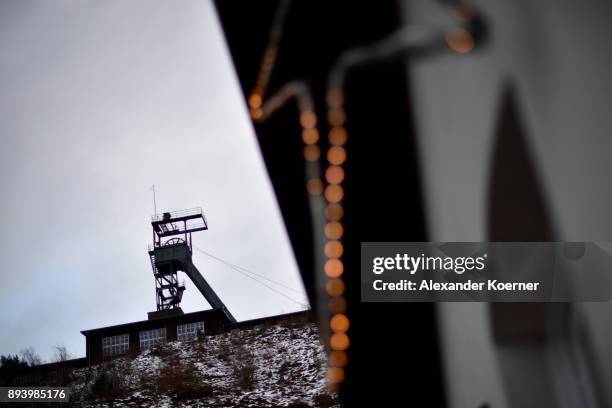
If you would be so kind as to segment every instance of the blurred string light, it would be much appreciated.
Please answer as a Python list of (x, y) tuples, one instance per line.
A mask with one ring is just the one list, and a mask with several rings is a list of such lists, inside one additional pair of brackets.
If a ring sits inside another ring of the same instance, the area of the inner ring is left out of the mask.
[[(335, 182), (331, 188), (324, 181), (321, 161), (320, 134), (317, 127), (318, 121), (312, 96), (308, 85), (302, 81), (292, 81), (284, 85), (270, 98), (265, 97), (276, 60), (283, 27), (291, 0), (281, 0), (272, 25), (268, 42), (254, 88), (248, 98), (248, 103), (251, 117), (256, 122), (263, 122), (290, 101), (295, 100), (298, 107), (306, 177), (305, 187), (308, 194), (313, 224), (313, 238), (315, 273), (315, 285), (318, 293), (328, 293), (332, 299), (328, 307), (324, 296), (317, 296), (319, 321), (327, 321), (330, 316), (327, 307), (337, 316), (346, 310), (346, 301), (341, 297), (345, 289), (344, 283), (340, 278), (344, 270), (340, 258), (344, 252), (339, 240), (343, 233), (343, 227), (339, 222), (343, 214), (342, 208), (338, 203), (343, 199), (343, 192), (338, 186), (344, 178), (344, 173), (341, 168), (329, 169), (325, 177)], [(345, 320), (330, 320), (329, 325), (320, 325), (322, 337), (330, 339), (329, 369), (327, 375), (330, 384), (334, 385), (344, 381), (345, 374), (342, 368), (347, 362), (346, 350), (349, 340), (345, 333), (348, 328), (348, 319), (345, 315)], [(331, 149), (327, 153), (327, 159), (340, 164), (347, 158), (345, 152)], [(334, 134), (335, 145), (342, 145), (346, 139), (346, 135)], [(333, 328), (345, 328), (343, 333), (330, 332)], [(341, 116), (336, 121), (345, 120)], [(334, 277), (327, 281), (326, 276)]]
[(348, 140), (348, 133), (345, 126), (347, 115), (344, 106), (346, 97), (344, 88), (347, 71), (356, 66), (372, 63), (403, 55), (412, 57), (426, 55), (436, 51), (453, 51), (460, 54), (467, 54), (475, 48), (477, 39), (482, 39), (484, 29), (478, 14), (472, 9), (453, 1), (443, 1), (450, 9), (450, 14), (459, 25), (444, 29), (429, 29), (411, 25), (402, 28), (381, 41), (371, 45), (351, 49), (341, 54), (330, 71), (326, 96), (329, 130), (328, 134), (327, 167), (325, 171), (326, 188), (324, 193), (327, 203), (325, 212), (327, 220), (324, 230), (327, 241), (324, 248), (326, 259), (324, 271), (329, 279), (326, 288), (330, 299), (328, 307), (331, 314), (330, 325), (331, 331), (328, 380), (332, 384), (339, 384), (345, 381), (346, 375), (344, 369), (349, 361), (347, 351), (350, 345), (348, 331), (351, 323), (346, 315), (347, 304), (344, 297), (345, 285), (343, 278), (345, 268), (342, 256), (344, 252), (343, 243), (344, 189), (345, 171), (344, 167), (347, 160), (346, 144)]
[(328, 280), (326, 287), (329, 298), (328, 309), (331, 315), (330, 322), (331, 335), (329, 339), (330, 352), (328, 362), (328, 380), (330, 384), (336, 385), (345, 381), (346, 375), (344, 369), (349, 360), (347, 350), (351, 344), (347, 333), (350, 327), (350, 321), (346, 314), (347, 304), (344, 296), (345, 288), (343, 277), (345, 270), (343, 258), (344, 250), (343, 240), (344, 232), (343, 220), (344, 214), (344, 192), (343, 183), (345, 179), (345, 164), (348, 157), (344, 146), (348, 139), (345, 124), (347, 117), (343, 107), (345, 98), (342, 89), (330, 89), (326, 96), (327, 108), (327, 119), (329, 126), (328, 136), (327, 165), (325, 172), (326, 185), (324, 194), (327, 205), (325, 210), (326, 222), (324, 233), (327, 241), (324, 247), (324, 253), (326, 257), (324, 270)]
[(327, 305), (321, 308), (321, 296), (317, 297), (319, 314), (329, 320), (328, 327), (322, 326), (324, 338), (329, 338), (328, 383), (334, 388), (346, 380), (345, 368), (349, 360), (348, 356), (350, 320), (347, 316), (347, 303), (344, 295), (346, 288), (343, 277), (345, 273), (343, 239), (345, 164), (348, 158), (346, 147), (349, 137), (345, 126), (346, 120), (344, 83), (347, 71), (354, 66), (372, 63), (404, 55), (414, 57), (429, 55), (435, 52), (450, 50), (459, 54), (468, 54), (484, 41), (484, 25), (478, 13), (454, 0), (438, 0), (445, 5), (457, 24), (451, 27), (424, 27), (413, 25), (403, 27), (384, 39), (371, 45), (351, 49), (341, 54), (329, 74), (326, 94), (327, 112), (327, 121), (329, 125), (327, 150), (323, 156), (327, 163), (324, 175), (321, 170), (322, 151), (319, 146), (320, 136), (317, 126), (318, 122), (310, 89), (304, 81), (290, 81), (270, 98), (265, 98), (273, 69), (277, 59), (282, 30), (290, 5), (290, 0), (281, 0), (272, 24), (269, 38), (254, 88), (247, 99), (252, 119), (257, 122), (264, 121), (291, 100), (296, 100), (298, 106), (306, 178), (305, 187), (308, 192), (314, 231), (315, 284), (318, 291), (324, 290), (328, 297)]
[(283, 28), (289, 9), (291, 2), (290, 0), (280, 0), (279, 5), (271, 25), (268, 41), (261, 63), (257, 77), (255, 86), (248, 99), (251, 115), (254, 120), (260, 119), (263, 113), (262, 108), (264, 97), (268, 87), (273, 69), (277, 59), (278, 53), (278, 49), (282, 35)]
[[(336, 61), (330, 72), (328, 79), (328, 120), (331, 126), (344, 122), (346, 114), (342, 107), (344, 99), (344, 84), (347, 71), (356, 66), (374, 63), (397, 57), (417, 58), (431, 55), (435, 53), (452, 51), (459, 54), (468, 54), (486, 42), (486, 27), (480, 14), (473, 8), (463, 5), (460, 1), (446, 0), (439, 0), (447, 9), (454, 22), (452, 26), (429, 26), (412, 24), (402, 27), (385, 38), (375, 43), (350, 49), (342, 53)], [(346, 138), (346, 134), (342, 128), (335, 137)]]
[[(320, 146), (320, 135), (317, 127), (318, 121), (310, 91), (306, 84), (300, 81), (293, 81), (283, 86), (280, 90), (254, 111), (251, 106), (251, 115), (255, 121), (264, 121), (290, 100), (296, 99), (298, 105), (306, 177), (305, 186), (308, 194), (313, 222), (313, 236), (315, 252), (315, 284), (318, 292), (327, 293), (332, 302), (327, 303), (324, 296), (317, 296), (319, 321), (329, 320), (329, 325), (322, 326), (322, 338), (329, 338), (328, 381), (332, 389), (345, 379), (344, 367), (349, 359), (345, 352), (350, 342), (346, 333), (348, 329), (348, 318), (343, 314), (346, 309), (346, 302), (342, 296), (346, 288), (341, 277), (344, 271), (344, 266), (341, 260), (344, 251), (341, 241), (344, 231), (341, 221), (344, 212), (342, 207), (343, 191), (340, 185), (344, 178), (344, 170), (339, 166), (346, 158), (346, 153), (330, 147), (326, 155), (329, 162), (338, 163), (328, 167), (324, 177), (321, 163), (323, 159)], [(344, 320), (338, 320), (337, 316), (343, 316)], [(344, 138), (337, 138), (343, 143)]]

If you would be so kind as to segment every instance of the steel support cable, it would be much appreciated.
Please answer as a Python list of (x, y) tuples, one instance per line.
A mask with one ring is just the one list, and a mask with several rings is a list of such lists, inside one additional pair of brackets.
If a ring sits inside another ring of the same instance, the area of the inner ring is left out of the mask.
[(207, 256), (220, 262), (239, 273), (257, 282), (271, 290), (276, 293), (301, 306), (307, 305), (307, 303), (298, 300), (288, 295), (265, 283), (248, 274), (253, 274), (285, 288), (296, 292), (302, 294), (302, 292), (266, 277), (222, 259), (199, 248), (194, 246), (195, 249)]

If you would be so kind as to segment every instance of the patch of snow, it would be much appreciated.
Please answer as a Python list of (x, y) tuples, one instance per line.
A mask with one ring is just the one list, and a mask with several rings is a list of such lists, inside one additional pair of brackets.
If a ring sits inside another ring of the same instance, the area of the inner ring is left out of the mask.
[[(335, 406), (338, 398), (328, 392), (326, 381), (326, 356), (315, 324), (260, 327), (210, 336), (191, 342), (170, 342), (154, 350), (146, 350), (135, 358), (123, 357), (101, 365), (74, 371), (70, 387), (81, 404), (98, 406), (111, 401), (104, 401), (104, 396), (93, 394), (94, 384), (103, 373), (109, 374), (118, 385), (118, 397), (112, 400), (112, 407), (135, 406), (179, 407), (255, 406), (287, 406), (298, 403), (308, 406)], [(199, 398), (191, 396), (193, 389), (202, 394)], [(173, 378), (177, 378), (178, 384), (172, 384)]]

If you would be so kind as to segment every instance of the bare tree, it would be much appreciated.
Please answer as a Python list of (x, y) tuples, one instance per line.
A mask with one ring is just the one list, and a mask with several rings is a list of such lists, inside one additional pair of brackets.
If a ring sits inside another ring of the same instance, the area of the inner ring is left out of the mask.
[(36, 352), (34, 348), (30, 346), (20, 351), (21, 359), (27, 363), (29, 367), (36, 366), (42, 364), (42, 361), (40, 357)]
[(62, 345), (56, 345), (54, 348), (55, 355), (54, 356), (54, 361), (57, 362), (65, 361), (69, 359), (70, 357), (66, 347)]

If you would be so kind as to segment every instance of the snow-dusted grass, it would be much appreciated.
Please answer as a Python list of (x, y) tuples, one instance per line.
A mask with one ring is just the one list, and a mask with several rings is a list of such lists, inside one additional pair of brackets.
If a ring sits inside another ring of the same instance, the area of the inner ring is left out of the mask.
[(73, 374), (74, 379), (70, 385), (73, 391), (72, 400), (79, 399), (84, 405), (109, 406), (130, 406), (237, 407), (277, 407), (334, 406), (337, 402), (335, 396), (328, 393), (326, 385), (326, 361), (315, 324), (264, 326), (207, 337), (191, 342), (172, 342), (142, 353), (135, 358), (123, 357), (98, 366), (76, 370)]

